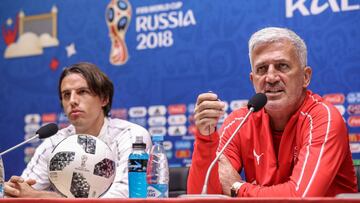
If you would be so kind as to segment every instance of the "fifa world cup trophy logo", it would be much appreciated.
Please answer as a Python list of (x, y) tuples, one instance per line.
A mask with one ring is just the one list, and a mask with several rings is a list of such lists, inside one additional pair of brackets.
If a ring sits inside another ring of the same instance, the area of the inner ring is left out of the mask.
[(128, 52), (125, 41), (125, 35), (129, 26), (131, 18), (131, 6), (128, 0), (111, 0), (107, 7), (106, 12), (106, 20), (109, 30), (109, 34), (111, 41), (112, 45), (111, 46), (110, 57), (109, 59), (111, 64), (116, 65), (121, 65), (125, 64), (128, 59)]
[(86, 162), (88, 158), (86, 155), (82, 155), (81, 160), (81, 168), (85, 168), (86, 166)]

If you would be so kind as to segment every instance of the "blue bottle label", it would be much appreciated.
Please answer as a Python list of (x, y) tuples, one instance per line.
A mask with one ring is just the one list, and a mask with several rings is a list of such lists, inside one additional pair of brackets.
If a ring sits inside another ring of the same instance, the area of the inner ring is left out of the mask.
[(144, 172), (130, 172), (129, 175), (129, 197), (132, 198), (146, 198), (147, 196), (147, 188), (146, 177), (146, 173)]
[(128, 166), (129, 192), (129, 197), (132, 198), (146, 198), (147, 194), (147, 193), (146, 170), (148, 161), (147, 159), (138, 159), (140, 158), (135, 159), (131, 159), (129, 158), (128, 162)]
[(168, 196), (168, 185), (166, 184), (149, 184), (147, 188), (147, 197), (150, 198), (167, 198)]
[(129, 172), (146, 172), (146, 169), (148, 160), (146, 159), (129, 159), (128, 164), (128, 168)]

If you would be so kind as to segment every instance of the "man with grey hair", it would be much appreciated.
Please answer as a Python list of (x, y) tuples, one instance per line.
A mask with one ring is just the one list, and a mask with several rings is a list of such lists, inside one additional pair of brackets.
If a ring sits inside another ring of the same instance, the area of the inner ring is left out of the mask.
[[(307, 49), (303, 40), (290, 29), (270, 27), (258, 31), (252, 35), (249, 41), (249, 54), (251, 65), (250, 79), (253, 84), (256, 93), (264, 93), (268, 100), (265, 108), (250, 115), (248, 119), (227, 147), (210, 175), (208, 187), (208, 193), (229, 195), (239, 197), (263, 197), (267, 196), (280, 197), (299, 197), (332, 196), (342, 193), (357, 192), (356, 178), (349, 145), (347, 128), (342, 117), (335, 107), (325, 101), (318, 95), (307, 89), (311, 79), (312, 70), (307, 64)], [(222, 148), (249, 110), (245, 107), (234, 111), (228, 116), (219, 131), (216, 130), (218, 120), (224, 113), (224, 105), (215, 93), (203, 93), (198, 96), (194, 114), (195, 124), (197, 128), (195, 136), (194, 152), (188, 180), (188, 193), (193, 194), (200, 193), (204, 182), (206, 172), (211, 162)], [(239, 174), (244, 169), (246, 181), (242, 179)]]

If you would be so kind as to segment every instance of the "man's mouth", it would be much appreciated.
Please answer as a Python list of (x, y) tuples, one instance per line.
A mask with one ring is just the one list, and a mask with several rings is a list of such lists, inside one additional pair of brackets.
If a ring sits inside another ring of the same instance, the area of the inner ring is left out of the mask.
[(265, 90), (265, 94), (269, 99), (271, 98), (275, 99), (276, 96), (276, 98), (281, 96), (285, 91), (281, 89), (272, 89), (270, 90)]
[(283, 90), (279, 89), (281, 90), (266, 90), (265, 93), (279, 93), (285, 91)]
[(83, 112), (80, 110), (72, 110), (70, 113), (70, 115), (74, 115), (75, 116), (80, 114)]

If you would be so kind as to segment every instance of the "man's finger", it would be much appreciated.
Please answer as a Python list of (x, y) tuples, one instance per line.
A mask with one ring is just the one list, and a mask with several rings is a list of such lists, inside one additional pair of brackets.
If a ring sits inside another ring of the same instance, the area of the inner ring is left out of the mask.
[(12, 187), (7, 184), (5, 184), (4, 191), (6, 195), (7, 196), (18, 197), (20, 194), (20, 190), (19, 190), (14, 187)]
[(25, 181), (27, 184), (31, 186), (32, 185), (36, 184), (36, 180), (34, 179), (29, 179)]
[(202, 102), (206, 100), (209, 101), (214, 101), (218, 100), (218, 96), (214, 93), (203, 93), (198, 96), (196, 104), (198, 105), (202, 103)]
[(17, 183), (10, 182), (6, 182), (5, 185), (8, 185), (10, 187), (16, 187)]
[(197, 113), (201, 112), (207, 109), (213, 109), (217, 110), (224, 111), (225, 105), (225, 103), (221, 101), (216, 101), (218, 100), (214, 101), (206, 100), (204, 101), (200, 104), (195, 107), (194, 112)]
[(206, 110), (205, 110), (194, 115), (194, 120), (199, 120), (207, 118), (212, 119), (218, 120), (219, 119), (224, 115), (224, 112), (219, 110), (212, 109), (208, 109)]
[(22, 177), (18, 176), (12, 176), (9, 180), (9, 182), (17, 183), (21, 183), (25, 181), (24, 180)]

